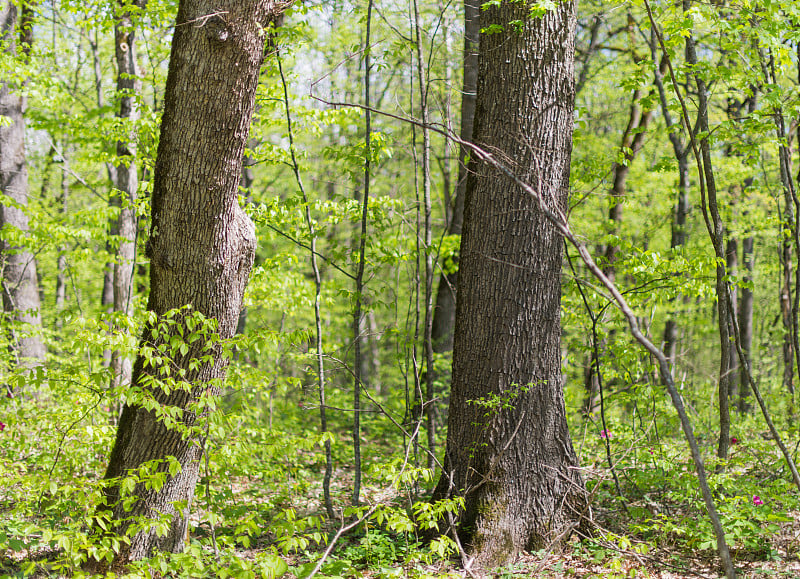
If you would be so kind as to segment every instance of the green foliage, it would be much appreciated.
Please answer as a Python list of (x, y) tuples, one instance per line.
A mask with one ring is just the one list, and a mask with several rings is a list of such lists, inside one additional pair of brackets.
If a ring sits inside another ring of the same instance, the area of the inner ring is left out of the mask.
[[(791, 484), (784, 476), (766, 481), (758, 480), (762, 469), (769, 471), (778, 467), (768, 445), (759, 439), (739, 442), (735, 446), (727, 470), (712, 477), (711, 483), (716, 490), (720, 515), (729, 541), (737, 558), (768, 560), (778, 556), (771, 541), (781, 529), (781, 525), (792, 521), (790, 514), (799, 505)], [(689, 550), (713, 552), (716, 548), (716, 540), (707, 519), (694, 515), (703, 511), (703, 506), (689, 471), (683, 475), (672, 472), (668, 465), (670, 461), (653, 461), (660, 465), (664, 477), (669, 477), (670, 490), (662, 495), (666, 501), (675, 505), (684, 505), (685, 509), (679, 517), (661, 511), (665, 505), (660, 506), (650, 497), (650, 510), (658, 511), (655, 517), (649, 517), (643, 512), (643, 520), (631, 526), (632, 530), (658, 545), (679, 543)], [(640, 484), (649, 482), (641, 473), (637, 473)], [(754, 468), (752, 461), (755, 456), (761, 465)]]
[[(427, 253), (434, 258), (436, 275), (457, 273), (461, 236), (446, 235), (444, 201), (434, 201), (432, 247), (422, 242), (420, 128), (398, 118), (419, 116), (418, 77), (409, 73), (416, 42), (408, 33), (408, 5), (380, 3), (371, 47), (364, 46), (364, 3), (297, 3), (274, 34), (288, 86), (295, 153), (308, 198), (304, 202), (290, 164), (282, 85), (272, 50), (265, 59), (246, 157), (252, 180), (242, 179), (240, 204), (256, 225), (260, 248), (245, 298), (246, 328), (233, 340), (220, 340), (215, 322), (186, 307), (158, 318), (146, 312), (148, 289), (144, 252), (176, 1), (151, 0), (134, 16), (143, 89), (135, 96), (140, 115), (134, 123), (117, 118), (112, 5), (98, 1), (38, 3), (31, 58), (0, 52), (2, 78), (13, 92), (27, 97), (27, 159), (31, 187), (27, 208), (0, 191), (0, 203), (26, 211), (31, 230), (3, 228), (2, 242), (36, 254), (48, 359), (32, 371), (18, 365), (9, 346), (30, 327), (0, 317), (0, 370), (8, 396), (0, 399), (0, 576), (80, 576), (88, 558), (110, 561), (140, 528), (169, 529), (165, 515), (132, 521), (128, 536), (115, 534), (102, 491), (116, 482), (129, 508), (143, 492), (159, 490), (183, 468), (174, 458), (151, 462), (115, 481), (103, 481), (121, 407), (132, 403), (148, 409), (167, 427), (202, 441), (201, 473), (190, 511), (189, 537), (183, 554), (158, 554), (127, 569), (130, 577), (307, 577), (341, 525), (371, 514), (333, 546), (319, 577), (444, 577), (459, 549), (448, 535), (426, 543), (420, 537), (462, 512), (462, 500), (425, 501), (439, 471), (427, 467), (413, 403), (415, 384), (423, 379), (425, 283), (419, 266)], [(752, 370), (785, 439), (796, 440), (796, 402), (782, 383), (784, 329), (780, 317), (781, 244), (791, 238), (779, 168), (778, 115), (794, 128), (800, 107), (795, 74), (800, 8), (796, 2), (741, 3), (733, 10), (698, 2), (685, 14), (675, 3), (651, 3), (676, 77), (663, 73), (664, 104), (652, 76), (663, 55), (649, 49), (651, 25), (640, 0), (625, 3), (579, 2), (577, 77), (587, 72), (576, 105), (569, 215), (571, 226), (599, 256), (610, 246), (620, 248), (613, 266), (616, 281), (649, 337), (660, 344), (667, 320), (677, 320), (682, 340), (673, 371), (710, 468), (712, 489), (736, 560), (769, 563), (786, 555), (778, 546), (799, 506), (785, 466), (752, 412), (734, 415), (735, 444), (727, 461), (716, 462), (718, 351), (714, 253), (707, 240), (696, 171), (691, 165), (686, 244), (674, 248), (671, 228), (679, 184), (679, 165), (670, 137), (688, 142), (675, 89), (687, 93), (690, 116), (695, 114), (694, 74), (707, 81), (711, 102), (709, 139), (727, 240), (755, 239), (756, 266), (748, 280), (742, 263), (726, 277), (739, 294), (751, 289), (756, 306)], [(566, 546), (570, 562), (523, 563), (497, 570), (498, 577), (569, 575), (577, 564), (597, 565), (586, 577), (656, 576), (634, 560), (657, 551), (711, 557), (716, 546), (676, 418), (649, 357), (629, 338), (624, 320), (568, 249), (576, 270), (564, 266), (561, 319), (565, 400), (575, 444), (600, 525), (608, 528)], [(133, 134), (139, 171), (137, 261), (131, 316), (112, 314), (100, 301), (104, 273), (121, 241), (109, 225), (120, 215), (108, 171), (117, 163), (116, 142)], [(461, 4), (419, 3), (430, 121), (454, 131), (460, 107)], [(353, 277), (366, 157), (372, 169), (366, 253), (364, 392), (372, 398), (361, 410), (365, 493), (370, 506), (350, 507), (352, 465)], [(320, 266), (327, 432), (321, 433), (314, 305), (306, 209), (310, 212)], [(159, 403), (163, 396), (186, 393), (197, 386), (193, 375), (221, 357), (229, 366), (227, 380), (203, 385), (221, 394), (203, 394), (186, 409)], [(453, 189), (457, 168), (455, 148), (433, 131), (432, 192)], [(517, 407), (523, 394), (554, 385), (535, 383), (471, 401), (484, 419)], [(363, 56), (368, 49), (372, 60), (374, 106), (391, 114), (375, 116), (367, 148), (361, 103)], [(148, 378), (135, 385), (114, 385), (106, 357), (115, 350), (149, 370)], [(450, 353), (435, 356), (437, 448), (443, 443)], [(621, 140), (634, 105), (655, 112), (639, 151)], [(587, 365), (597, 345), (606, 427), (585, 388)], [(614, 166), (628, 170), (620, 223), (608, 220)], [(333, 519), (321, 502), (326, 443), (331, 443)], [(704, 62), (692, 68), (685, 63), (685, 39), (696, 39)], [(489, 25), (483, 33), (525, 33), (525, 20)], [(556, 2), (525, 2), (529, 18), (545, 18)], [(731, 116), (729, 107), (755, 95), (758, 106)], [(606, 444), (621, 485), (618, 492), (608, 469)], [(66, 300), (57, 304), (56, 287), (65, 287)], [(602, 23), (592, 45), (592, 23)]]
[(132, 565), (126, 577), (146, 579), (154, 579), (158, 577), (193, 578), (277, 579), (289, 571), (286, 561), (276, 554), (269, 551), (260, 552), (251, 558), (244, 558), (232, 550), (224, 549), (216, 556), (205, 549), (201, 543), (193, 540), (184, 553), (161, 556), (155, 559), (142, 561)]

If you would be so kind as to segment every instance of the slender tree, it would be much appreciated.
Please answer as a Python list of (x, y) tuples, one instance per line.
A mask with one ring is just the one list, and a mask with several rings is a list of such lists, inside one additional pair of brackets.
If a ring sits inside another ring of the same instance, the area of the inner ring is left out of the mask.
[[(111, 529), (130, 538), (113, 560), (112, 568), (148, 556), (155, 550), (182, 551), (187, 531), (188, 514), (197, 481), (204, 429), (198, 425), (219, 391), (228, 366), (217, 337), (196, 335), (194, 341), (187, 313), (169, 314), (187, 306), (212, 321), (219, 339), (233, 336), (255, 251), (255, 230), (237, 202), (238, 186), (265, 43), (265, 28), (284, 4), (273, 0), (228, 0), (212, 4), (203, 0), (181, 0), (174, 31), (152, 197), (152, 223), (147, 248), (151, 274), (148, 308), (153, 314), (143, 333), (142, 348), (133, 369), (134, 392), (140, 392), (139, 401), (124, 406), (106, 474), (108, 485), (100, 515), (111, 519)], [(154, 485), (139, 481), (131, 490), (121, 480), (135, 480), (146, 467), (163, 473), (163, 484)], [(166, 414), (175, 419), (175, 426), (169, 428)]]
[[(623, 215), (623, 205), (627, 196), (627, 182), (631, 166), (642, 148), (648, 127), (654, 116), (654, 111), (649, 108), (642, 108), (641, 101), (645, 92), (641, 89), (636, 89), (632, 95), (628, 122), (621, 138), (620, 146), (621, 162), (614, 162), (612, 169), (612, 186), (610, 190), (610, 204), (608, 214), (608, 221), (612, 235), (618, 236), (621, 231)], [(589, 356), (584, 371), (584, 384), (585, 394), (583, 410), (587, 416), (596, 411), (599, 401), (598, 396), (600, 379), (600, 359), (610, 340), (603, 340), (601, 344), (593, 345), (592, 352)], [(604, 252), (604, 273), (613, 283), (616, 278), (616, 264), (620, 250), (619, 241), (613, 241), (606, 246)], [(641, 62), (641, 58), (633, 52), (632, 56), (635, 63)], [(632, 36), (632, 18), (629, 18), (629, 29)], [(665, 65), (663, 59), (659, 71), (664, 72)]]
[[(118, 219), (109, 219), (107, 235), (105, 243), (105, 251), (108, 257), (103, 269), (103, 283), (100, 298), (100, 302), (105, 312), (110, 314), (113, 310), (114, 298), (114, 266), (113, 257), (115, 252), (111, 240), (118, 235)], [(99, 118), (103, 118), (106, 105), (103, 84), (103, 76), (101, 64), (99, 34), (96, 29), (94, 36), (87, 34), (89, 48), (92, 55), (95, 95)], [(111, 160), (104, 163), (110, 186), (115, 187), (117, 182), (116, 168)], [(103, 350), (103, 365), (107, 367), (111, 365), (112, 354), (111, 350)], [(109, 204), (111, 208), (115, 206), (114, 196), (112, 192), (109, 196)], [(110, 143), (103, 142), (103, 148), (110, 151), (112, 147)], [(111, 324), (109, 320), (109, 329), (111, 329)]]
[(429, 124), (430, 119), (429, 98), (429, 80), (422, 49), (420, 12), (417, 0), (413, 0), (415, 50), (422, 131), (423, 137), (421, 162), (422, 184), (422, 204), (419, 203), (419, 192), (417, 193), (418, 221), (422, 221), (423, 231), (417, 237), (423, 245), (421, 252), (425, 259), (424, 280), (424, 306), (423, 345), (425, 353), (425, 390), (423, 395), (421, 384), (419, 385), (417, 395), (423, 406), (426, 419), (426, 432), (429, 453), (427, 463), (428, 468), (434, 468), (436, 418), (436, 406), (434, 400), (434, 353), (432, 340), (433, 308), (432, 290), (433, 286), (432, 224), (431, 183), (431, 138)]
[[(102, 306), (109, 313), (113, 310), (114, 296), (113, 282), (114, 278), (114, 265), (113, 260), (114, 250), (110, 238), (118, 236), (117, 221), (111, 218), (108, 229), (108, 238), (105, 245), (105, 250), (109, 257), (103, 270), (103, 283), (100, 297)], [(106, 105), (103, 84), (103, 78), (100, 55), (98, 34), (95, 30), (95, 37), (88, 36), (90, 49), (92, 56), (95, 85), (95, 95), (99, 118), (103, 118)], [(116, 186), (117, 181), (116, 168), (112, 162), (108, 161), (104, 164), (109, 181), (112, 186)], [(111, 352), (107, 350), (104, 354), (103, 364), (107, 366), (111, 364)], [(109, 195), (109, 202), (113, 206), (113, 196)], [(110, 145), (104, 144), (106, 146), (111, 149)]]
[[(455, 529), (483, 567), (506, 563), (523, 549), (540, 548), (565, 537), (577, 524), (587, 503), (565, 417), (560, 362), (560, 295), (562, 238), (531, 197), (514, 180), (491, 165), (476, 159), (470, 163), (466, 197), (453, 356), (453, 372), (444, 469), (433, 498), (463, 496), (466, 505)], [(481, 13), (481, 28), (498, 32), (481, 37), (474, 141), (478, 146), (509, 163), (520, 181), (534, 184), (552, 211), (565, 214), (568, 190), (574, 99), (573, 67), (575, 4), (567, 0), (537, 18), (526, 3), (502, 2)]]
[[(731, 318), (735, 312), (738, 316), (743, 350), (749, 363), (752, 340), (752, 292), (746, 284), (741, 287), (732, 284), (730, 289), (731, 307)], [(730, 398), (739, 411), (743, 411), (749, 391), (749, 384), (745, 368), (739, 366), (737, 350), (731, 347), (729, 368), (733, 376), (730, 383)], [(739, 124), (745, 117), (753, 114), (756, 109), (757, 99), (757, 88), (750, 85), (750, 95), (738, 98), (729, 97), (726, 110), (729, 122)], [(753, 181), (751, 176), (731, 188), (729, 205), (733, 220), (741, 207), (742, 216), (747, 216), (747, 192)], [(733, 278), (739, 277), (739, 240), (734, 233), (728, 231), (725, 251), (727, 274)], [(753, 238), (751, 234), (742, 240), (742, 260), (744, 267), (742, 278), (747, 283), (752, 278)], [(724, 154), (730, 157), (741, 157), (734, 143), (725, 147)], [(736, 139), (746, 142), (746, 134)], [(734, 334), (732, 325), (729, 333)]]
[[(460, 129), (460, 140), (467, 142), (472, 141), (478, 70), (478, 52), (480, 36), (479, 0), (464, 0), (465, 33), (464, 40), (463, 79)], [(441, 274), (437, 290), (431, 332), (431, 340), (435, 353), (451, 352), (453, 345), (453, 330), (455, 322), (458, 255), (453, 258), (453, 265)], [(461, 144), (459, 148), (459, 168), (455, 194), (447, 231), (448, 235), (462, 235), (464, 203), (467, 181), (468, 148)]]
[[(665, 71), (658, 67), (654, 67), (654, 81), (659, 97), (662, 113), (677, 164), (678, 178), (678, 184), (676, 197), (672, 212), (670, 248), (673, 252), (681, 251), (687, 242), (687, 219), (690, 208), (689, 201), (690, 183), (689, 162), (690, 148), (685, 141), (681, 132), (681, 122), (674, 118), (670, 110), (664, 83)], [(664, 353), (673, 369), (676, 363), (679, 332), (679, 328), (676, 314), (671, 311), (665, 323), (663, 340), (664, 344)], [(655, 30), (651, 30), (650, 48), (653, 62), (657, 61), (658, 48)], [(671, 304), (676, 304), (677, 299), (670, 299)]]
[(362, 310), (364, 286), (365, 255), (368, 223), (368, 213), (371, 176), (371, 159), (372, 153), (371, 144), (370, 75), (371, 71), (370, 50), (371, 52), (370, 39), (373, 2), (369, 0), (367, 7), (364, 65), (365, 138), (364, 159), (364, 185), (358, 241), (358, 259), (355, 278), (355, 306), (353, 316), (354, 354), (354, 381), (353, 400), (354, 418), (352, 431), (355, 468), (352, 502), (357, 506), (360, 500), (361, 482), (361, 425), (360, 421), (361, 403), (361, 389), (363, 384), (362, 365), (362, 350), (364, 321)]
[[(305, 222), (308, 231), (310, 259), (315, 288), (314, 306), (315, 320), (315, 333), (314, 346), (317, 369), (317, 378), (320, 416), (320, 433), (328, 433), (326, 399), (325, 355), (323, 347), (323, 329), (321, 309), (321, 300), (322, 280), (317, 258), (317, 233), (315, 224), (312, 218), (309, 200), (302, 179), (295, 149), (293, 126), (287, 84), (281, 60), (280, 52), (276, 48), (276, 56), (282, 84), (292, 167), (303, 202)], [(323, 479), (323, 500), (329, 518), (333, 519), (335, 515), (330, 490), (330, 485), (333, 467), (331, 449), (331, 441), (327, 438), (324, 443), (325, 457), (325, 471)]]
[[(800, 286), (800, 264), (793, 264), (792, 248), (796, 258), (800, 256), (800, 231), (798, 231), (798, 219), (800, 219), (800, 205), (792, 176), (792, 152), (783, 109), (779, 106), (774, 106), (773, 117), (779, 144), (779, 174), (783, 192), (783, 210), (780, 240), (780, 259), (782, 267), (782, 283), (779, 296), (780, 307), (784, 330), (783, 351), (783, 386), (790, 396), (789, 415), (794, 415), (795, 391), (794, 375), (796, 371), (800, 371), (800, 344), (798, 344), (798, 314), (800, 295), (797, 290)], [(771, 50), (761, 50), (759, 54), (765, 83), (775, 83), (777, 78), (776, 71), (775, 58)]]
[[(727, 459), (730, 445), (730, 395), (732, 378), (730, 372), (732, 342), (730, 301), (727, 296), (728, 291), (724, 242), (724, 225), (720, 215), (715, 174), (709, 137), (709, 98), (708, 85), (705, 77), (698, 69), (694, 68), (693, 80), (696, 86), (698, 99), (697, 126), (702, 136), (699, 140), (698, 151), (696, 155), (701, 182), (701, 205), (707, 230), (716, 256), (716, 286), (720, 356), (718, 379), (719, 433), (717, 456), (722, 459)], [(697, 48), (693, 30), (685, 37), (686, 61), (690, 66), (696, 67), (698, 63)], [(682, 7), (684, 12), (688, 12), (692, 6), (692, 0), (683, 0)]]
[[(622, 162), (615, 162), (612, 169), (612, 187), (610, 191), (610, 205), (608, 215), (608, 221), (613, 235), (620, 235), (624, 204), (627, 194), (627, 179), (629, 175), (631, 165), (643, 146), (647, 128), (654, 115), (654, 110), (642, 110), (641, 101), (644, 95), (642, 90), (637, 89), (632, 96), (628, 123), (622, 136), (620, 150), (624, 159)], [(605, 272), (611, 281), (615, 281), (616, 275), (616, 263), (620, 249), (619, 243), (615, 241), (609, 244), (605, 249)]]
[[(738, 305), (738, 314), (741, 346), (747, 362), (747, 366), (751, 366), (752, 360), (753, 320), (753, 312), (754, 294), (751, 285), (753, 280), (754, 266), (754, 236), (750, 235), (744, 238), (742, 245), (742, 260), (744, 268), (742, 279), (744, 283), (741, 289), (741, 294)], [(742, 414), (750, 410), (750, 393), (749, 382), (746, 365), (741, 365), (739, 375), (739, 386), (738, 409)]]
[[(66, 255), (67, 249), (66, 245), (62, 245), (58, 248), (55, 299), (56, 315), (55, 328), (60, 331), (63, 326), (63, 312), (66, 305), (67, 287), (67, 259)], [(70, 175), (69, 176), (68, 156), (65, 150), (62, 161), (63, 164), (61, 174), (61, 193), (58, 202), (58, 210), (62, 218), (66, 218), (68, 208), (70, 187), (69, 183)]]
[[(138, 223), (135, 205), (138, 187), (138, 175), (135, 157), (137, 152), (136, 139), (131, 126), (139, 117), (137, 101), (141, 86), (137, 62), (134, 17), (136, 11), (144, 8), (147, 0), (123, 1), (119, 3), (117, 20), (115, 24), (115, 54), (117, 66), (117, 87), (119, 103), (118, 118), (125, 124), (126, 134), (124, 138), (117, 141), (116, 150), (118, 161), (115, 173), (115, 193), (111, 197), (112, 204), (118, 209), (118, 217), (115, 229), (119, 237), (119, 243), (113, 268), (113, 310), (121, 315), (130, 315), (132, 283), (136, 250), (136, 238)], [(127, 383), (130, 379), (131, 363), (120, 351), (113, 351), (111, 362), (113, 381), (116, 385)]]
[[(44, 360), (46, 349), (39, 333), (41, 326), (40, 299), (37, 282), (37, 266), (34, 256), (28, 248), (17, 246), (3, 239), (0, 243), (3, 306), (6, 313), (13, 322), (11, 347), (18, 363), (24, 366), (39, 365)], [(26, 211), (28, 200), (28, 176), (25, 146), (25, 118), (26, 98), (22, 89), (24, 78), (0, 82), (0, 116), (8, 119), (9, 123), (0, 123), (0, 192), (13, 202), (0, 204), (0, 228), (14, 231), (23, 236), (29, 231), (29, 223)], [(5, 2), (0, 10), (0, 39), (5, 45), (5, 53), (12, 58), (27, 58), (30, 52), (31, 38), (31, 18), (26, 13), (31, 9), (29, 3), (23, 3), (21, 10), (14, 2)]]

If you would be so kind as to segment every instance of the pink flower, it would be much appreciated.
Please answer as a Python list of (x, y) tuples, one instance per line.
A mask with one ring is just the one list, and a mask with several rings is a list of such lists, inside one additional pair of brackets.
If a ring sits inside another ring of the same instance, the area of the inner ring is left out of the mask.
[(1, 432), (5, 429), (6, 425), (2, 422), (0, 422), (0, 432)]
[(732, 437), (730, 441), (731, 445), (735, 445), (739, 443), (738, 439), (736, 437)]
[(600, 438), (605, 439), (610, 439), (613, 437), (612, 436), (610, 432), (606, 430), (602, 430), (600, 434)]
[(764, 504), (764, 501), (757, 495), (752, 496), (752, 501), (755, 506), (760, 506)]

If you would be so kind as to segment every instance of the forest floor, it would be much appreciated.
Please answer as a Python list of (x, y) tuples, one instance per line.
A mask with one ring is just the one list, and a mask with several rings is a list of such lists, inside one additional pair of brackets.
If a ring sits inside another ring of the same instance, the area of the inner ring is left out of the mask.
[[(725, 575), (714, 552), (687, 552), (678, 545), (653, 549), (650, 545), (640, 542), (621, 549), (619, 535), (597, 530), (611, 538), (603, 539), (601, 533), (587, 541), (575, 537), (565, 545), (547, 552), (525, 553), (512, 565), (489, 571), (465, 571), (462, 562), (456, 559), (435, 565), (389, 566), (367, 566), (357, 570), (351, 568), (343, 575), (337, 574), (335, 564), (331, 569), (334, 574), (321, 574), (316, 577), (331, 578), (359, 577), (365, 579), (393, 577), (488, 579), (521, 579), (526, 578), (557, 579), (566, 578), (603, 579), (643, 578), (664, 579), (716, 579)], [(757, 560), (752, 553), (732, 551), (737, 574), (741, 579), (800, 578), (797, 525), (783, 525), (781, 532), (773, 535), (771, 560)], [(284, 579), (303, 576), (291, 573), (284, 574)], [(301, 561), (298, 557), (295, 562), (299, 569)], [(800, 513), (796, 513), (796, 521), (800, 521)], [(736, 555), (754, 560), (741, 559)]]
[[(544, 553), (522, 554), (513, 565), (490, 571), (465, 571), (459, 560), (426, 565), (415, 562), (386, 561), (351, 565), (342, 563), (342, 557), (335, 557), (315, 576), (321, 579), (346, 579), (351, 578), (370, 579), (395, 578), (439, 579), (521, 579), (526, 578), (559, 579), (563, 578), (604, 579), (650, 578), (655, 579), (714, 579), (725, 576), (718, 561), (707, 554), (690, 553), (676, 548), (662, 548), (643, 553), (641, 549), (622, 549), (612, 540), (593, 538), (590, 544), (575, 538), (557, 550)], [(742, 579), (800, 578), (800, 561), (797, 554), (798, 535), (787, 532), (774, 534), (776, 560), (736, 560), (737, 575)], [(298, 555), (284, 557), (291, 569), (282, 575), (282, 579), (300, 579), (306, 576), (302, 571), (308, 570), (308, 552)], [(71, 574), (52, 573), (45, 561), (58, 555), (54, 550), (48, 553), (39, 551), (35, 558), (41, 562), (36, 573), (27, 576), (36, 579), (68, 578)], [(257, 547), (253, 549), (240, 549), (237, 554), (244, 560), (255, 560), (261, 550)], [(343, 538), (341, 548), (346, 552), (353, 552), (352, 546), (359, 544), (353, 539)], [(154, 572), (151, 576), (155, 579), (192, 575)], [(1, 579), (24, 576), (17, 573), (0, 573)], [(782, 549), (794, 544), (791, 554)]]
[[(614, 579), (637, 578), (688, 579), (725, 577), (702, 504), (696, 496), (690, 500), (691, 491), (682, 492), (681, 485), (687, 483), (689, 489), (695, 485), (689, 464), (673, 458), (669, 485), (645, 493), (623, 476), (623, 490), (627, 495), (625, 506), (618, 499), (605, 469), (585, 469), (587, 487), (593, 488), (593, 535), (582, 537), (576, 533), (564, 544), (537, 552), (522, 554), (512, 565), (488, 571), (464, 571), (464, 561), (458, 557), (426, 564), (412, 549), (402, 550), (402, 536), (374, 527), (372, 540), (363, 530), (343, 537), (317, 577), (341, 579), (356, 577), (367, 579), (396, 577), (424, 579), (444, 578), (485, 579), (557, 578)], [(716, 491), (738, 577), (745, 579), (778, 578), (800, 579), (800, 511), (795, 507), (796, 488), (782, 493), (780, 470), (772, 460), (755, 461), (756, 456), (766, 458), (759, 450), (747, 450), (747, 468), (732, 468), (728, 475), (716, 475)], [(291, 571), (284, 578), (302, 578), (318, 555), (307, 552), (289, 559)], [(756, 482), (765, 496), (757, 501), (746, 481)], [(398, 505), (403, 500), (376, 493), (371, 498)], [(342, 491), (349, 484), (340, 480)]]
[[(662, 578), (716, 578), (724, 576), (716, 552), (716, 545), (686, 452), (677, 446), (655, 449), (645, 446), (628, 451), (627, 467), (617, 463), (620, 487), (614, 485), (600, 453), (586, 454), (584, 479), (592, 498), (591, 536), (572, 535), (566, 542), (535, 553), (525, 553), (504, 568), (465, 571), (465, 561), (455, 554), (441, 553), (417, 540), (409, 515), (412, 504), (424, 504), (425, 490), (413, 495), (414, 482), (397, 485), (396, 463), (377, 461), (367, 469), (361, 496), (362, 504), (380, 506), (363, 524), (338, 537), (316, 573), (317, 579), (442, 579), (449, 578), (477, 579), (566, 578), (597, 579)], [(278, 467), (269, 475), (233, 474), (231, 461), (198, 486), (187, 551), (182, 555), (158, 556), (141, 564), (131, 576), (143, 579), (185, 578), (307, 579), (340, 527), (323, 517), (320, 457), (311, 451), (276, 454)], [(761, 437), (735, 447), (725, 473), (714, 473), (711, 458), (707, 467), (739, 578), (800, 578), (800, 498), (779, 457)], [(73, 540), (87, 530), (79, 521), (89, 507), (73, 502), (74, 494), (65, 496), (50, 519), (30, 510), (21, 529), (34, 529), (40, 540), (32, 540), (31, 530), (13, 540), (0, 535), (0, 577), (78, 578), (81, 549)], [(333, 477), (332, 494), (335, 505), (349, 505), (353, 471), (342, 464)], [(40, 530), (72, 519), (75, 531), (45, 541)], [(348, 524), (358, 515), (348, 510), (336, 514)], [(7, 548), (16, 542), (25, 548)]]
[[(673, 525), (657, 536), (645, 534), (630, 515), (638, 506), (642, 512), (650, 498), (630, 502), (622, 508), (616, 498), (598, 493), (593, 507), (594, 527), (592, 536), (573, 535), (565, 544), (535, 553), (523, 553), (513, 564), (493, 570), (464, 570), (464, 560), (457, 557), (426, 564), (410, 550), (403, 552), (401, 536), (376, 530), (373, 542), (365, 542), (366, 535), (363, 530), (341, 537), (329, 560), (315, 577), (326, 579), (346, 579), (352, 577), (367, 579), (399, 578), (412, 579), (433, 579), (456, 578), (471, 579), (573, 578), (598, 579), (656, 578), (663, 579), (715, 579), (725, 575), (714, 549), (691, 548), (680, 525)], [(738, 575), (741, 579), (786, 578), (800, 579), (800, 511), (791, 511), (780, 516), (753, 541), (731, 539), (731, 552)], [(288, 556), (290, 570), (283, 579), (303, 578), (319, 555), (310, 550), (298, 556)], [(669, 520), (703, 517), (704, 513), (685, 511), (685, 505), (673, 504), (669, 510)], [(388, 504), (393, 500), (383, 496)]]
[[(596, 525), (592, 538), (573, 535), (566, 544), (536, 553), (524, 553), (512, 564), (498, 569), (465, 571), (463, 563), (458, 557), (432, 562), (424, 560), (423, 547), (417, 545), (405, 551), (400, 536), (373, 530), (373, 542), (364, 542), (369, 533), (358, 531), (341, 537), (331, 555), (315, 576), (320, 579), (374, 579), (393, 578), (416, 579), (514, 579), (531, 578), (554, 579), (567, 578), (600, 579), (656, 578), (661, 579), (711, 579), (725, 576), (712, 550), (688, 550), (680, 540), (657, 546), (650, 541), (620, 532), (622, 525), (629, 523), (620, 519), (618, 510), (598, 504), (595, 509)], [(778, 530), (768, 535), (769, 543), (761, 543), (759, 549), (732, 549), (738, 576), (743, 579), (780, 578), (800, 578), (800, 512), (792, 512), (790, 521), (781, 522)], [(10, 571), (8, 558), (0, 571), (0, 579), (25, 576), (39, 579), (69, 577), (73, 575), (54, 572), (47, 561), (58, 557), (58, 550), (46, 550), (15, 557), (18, 565), (25, 560), (38, 559), (37, 571), (31, 574)], [(282, 575), (283, 579), (304, 579), (322, 553), (310, 546), (300, 552), (282, 556), (290, 569)], [(255, 561), (266, 552), (274, 552), (274, 537), (270, 533), (260, 536), (254, 533), (252, 548), (235, 548), (236, 556), (244, 561)], [(171, 572), (146, 574), (155, 579), (171, 577), (218, 576), (212, 571), (199, 575), (182, 573), (173, 566)], [(203, 543), (207, 556), (211, 557), (208, 533), (201, 527), (195, 528), (191, 538)], [(218, 529), (218, 540), (224, 541), (225, 529)]]

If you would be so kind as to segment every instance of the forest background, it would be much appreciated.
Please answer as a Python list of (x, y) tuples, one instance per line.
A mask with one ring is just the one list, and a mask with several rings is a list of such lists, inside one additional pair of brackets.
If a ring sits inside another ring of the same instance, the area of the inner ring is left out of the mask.
[[(466, 151), (459, 148), (477, 70), (468, 36), (479, 2), (296, 2), (265, 33), (268, 43), (239, 184), (239, 204), (256, 225), (257, 249), (235, 338), (216, 342), (231, 360), (223, 390), (202, 421), (200, 472), (183, 553), (154, 555), (127, 568), (137, 576), (457, 576), (470, 571), (470, 556), (448, 536), (426, 543), (417, 530), (457, 505), (428, 503), (446, 435), (453, 323), (438, 319), (456, 281)], [(570, 228), (626, 299), (642, 333), (662, 350), (694, 430), (733, 561), (742, 573), (796, 577), (799, 540), (796, 405), (800, 255), (798, 184), (800, 9), (793, 1), (679, 2), (579, 2), (575, 60), (576, 102), (568, 211)], [(146, 349), (138, 341), (148, 322), (150, 204), (177, 2), (150, 0), (143, 2), (44, 2), (19, 4), (16, 28), (3, 28), (3, 96), (24, 95), (26, 197), (3, 190), (4, 315), (0, 352), (6, 396), (0, 400), (0, 573), (10, 576), (81, 575), (88, 559), (118, 552), (126, 540), (92, 532), (106, 521), (97, 513), (122, 404), (146, 404), (130, 386), (131, 362)], [(640, 348), (608, 288), (596, 280), (573, 245), (562, 260), (561, 355), (566, 416), (592, 507), (592, 532), (582, 531), (494, 570), (496, 576), (717, 576), (725, 567), (688, 446), (653, 353)], [(159, 472), (139, 472), (134, 484), (160, 489)], [(555, 2), (533, 2), (531, 18), (544, 18)], [(169, 344), (174, 356), (192, 343), (188, 337)], [(3, 111), (2, 129), (18, 121)], [(198, 319), (203, 336), (216, 329)]]

